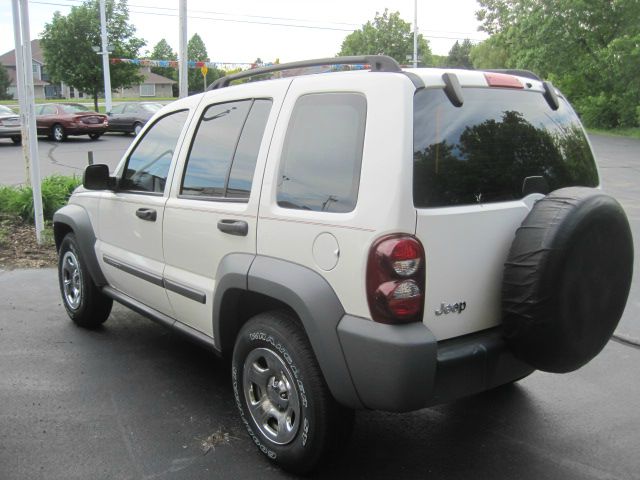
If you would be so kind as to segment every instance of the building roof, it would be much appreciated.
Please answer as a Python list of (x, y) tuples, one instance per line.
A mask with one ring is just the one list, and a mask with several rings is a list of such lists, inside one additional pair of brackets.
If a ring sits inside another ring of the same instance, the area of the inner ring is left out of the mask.
[(149, 67), (141, 67), (140, 71), (139, 73), (143, 75), (144, 79), (141, 83), (144, 84), (173, 84), (178, 83), (173, 80), (155, 73), (151, 72)]
[[(38, 63), (44, 64), (44, 59), (39, 39), (33, 39), (31, 41), (32, 59)], [(14, 50), (9, 51), (0, 56), (0, 62), (5, 66), (16, 66), (15, 52), (15, 48)]]

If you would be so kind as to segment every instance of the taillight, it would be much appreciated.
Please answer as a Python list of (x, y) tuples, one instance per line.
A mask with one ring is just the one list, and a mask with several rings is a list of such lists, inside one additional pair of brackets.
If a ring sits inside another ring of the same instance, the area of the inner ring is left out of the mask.
[(407, 323), (421, 320), (423, 311), (424, 297), (424, 280), (425, 258), (424, 249), (418, 239), (413, 236), (405, 234), (397, 234), (380, 238), (372, 246), (369, 253), (366, 282), (367, 297), (372, 319), (377, 322), (390, 324)]

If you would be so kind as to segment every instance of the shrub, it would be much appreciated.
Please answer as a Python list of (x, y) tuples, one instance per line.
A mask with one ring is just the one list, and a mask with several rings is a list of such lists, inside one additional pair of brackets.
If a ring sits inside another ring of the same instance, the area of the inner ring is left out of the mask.
[[(81, 183), (81, 179), (75, 176), (69, 177), (70, 176), (53, 175), (42, 180), (41, 186), (44, 220), (52, 221), (54, 212), (67, 203), (69, 197), (75, 188)], [(32, 223), (34, 222), (34, 211), (32, 189), (30, 186), (0, 186), (0, 214), (19, 217), (23, 220)]]

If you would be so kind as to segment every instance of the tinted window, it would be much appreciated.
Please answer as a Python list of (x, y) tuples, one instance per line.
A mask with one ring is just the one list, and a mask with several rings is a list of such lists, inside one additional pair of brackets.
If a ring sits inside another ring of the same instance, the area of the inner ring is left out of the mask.
[(282, 207), (317, 211), (346, 212), (353, 210), (357, 200), (366, 118), (366, 100), (363, 95), (352, 93), (307, 94), (298, 99), (291, 117), (282, 154), (277, 191), (277, 202)]
[(171, 113), (157, 120), (137, 145), (129, 157), (124, 175), (121, 181), (121, 188), (131, 190), (151, 192), (163, 192), (166, 182), (168, 172), (178, 139), (188, 115), (188, 110)]
[(417, 207), (433, 207), (508, 201), (522, 198), (533, 184), (538, 192), (543, 192), (574, 185), (595, 187), (599, 182), (593, 157), (576, 115), (564, 100), (560, 98), (560, 109), (552, 111), (540, 92), (491, 88), (467, 88), (463, 90), (464, 104), (459, 108), (454, 107), (441, 89), (422, 90), (415, 94), (414, 103), (414, 202)]
[(237, 198), (248, 198), (250, 193), (256, 163), (265, 128), (269, 115), (272, 103), (270, 100), (255, 100), (244, 126), (234, 157), (229, 179), (226, 196)]
[(189, 156), (183, 181), (182, 194), (195, 195), (211, 197), (223, 197), (248, 198), (258, 153), (271, 105), (271, 100), (245, 100), (237, 102), (213, 105), (205, 111), (196, 132)]

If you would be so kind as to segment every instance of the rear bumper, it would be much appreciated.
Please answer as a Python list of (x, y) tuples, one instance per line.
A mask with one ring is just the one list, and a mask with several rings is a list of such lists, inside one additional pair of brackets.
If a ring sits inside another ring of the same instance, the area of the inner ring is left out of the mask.
[(0, 127), (0, 138), (8, 138), (17, 136), (21, 136), (21, 128), (22, 127), (19, 126), (15, 127)]
[(101, 124), (78, 124), (65, 129), (65, 133), (69, 135), (83, 135), (93, 133), (97, 133), (104, 134), (107, 130), (108, 126)]
[(421, 323), (395, 326), (381, 324), (360, 318), (344, 315), (338, 326), (338, 335), (354, 385), (364, 406), (371, 409), (400, 412), (419, 409), (490, 389), (525, 376), (533, 371), (531, 367), (515, 358), (507, 348), (499, 327), (444, 341), (438, 342), (428, 328)]

